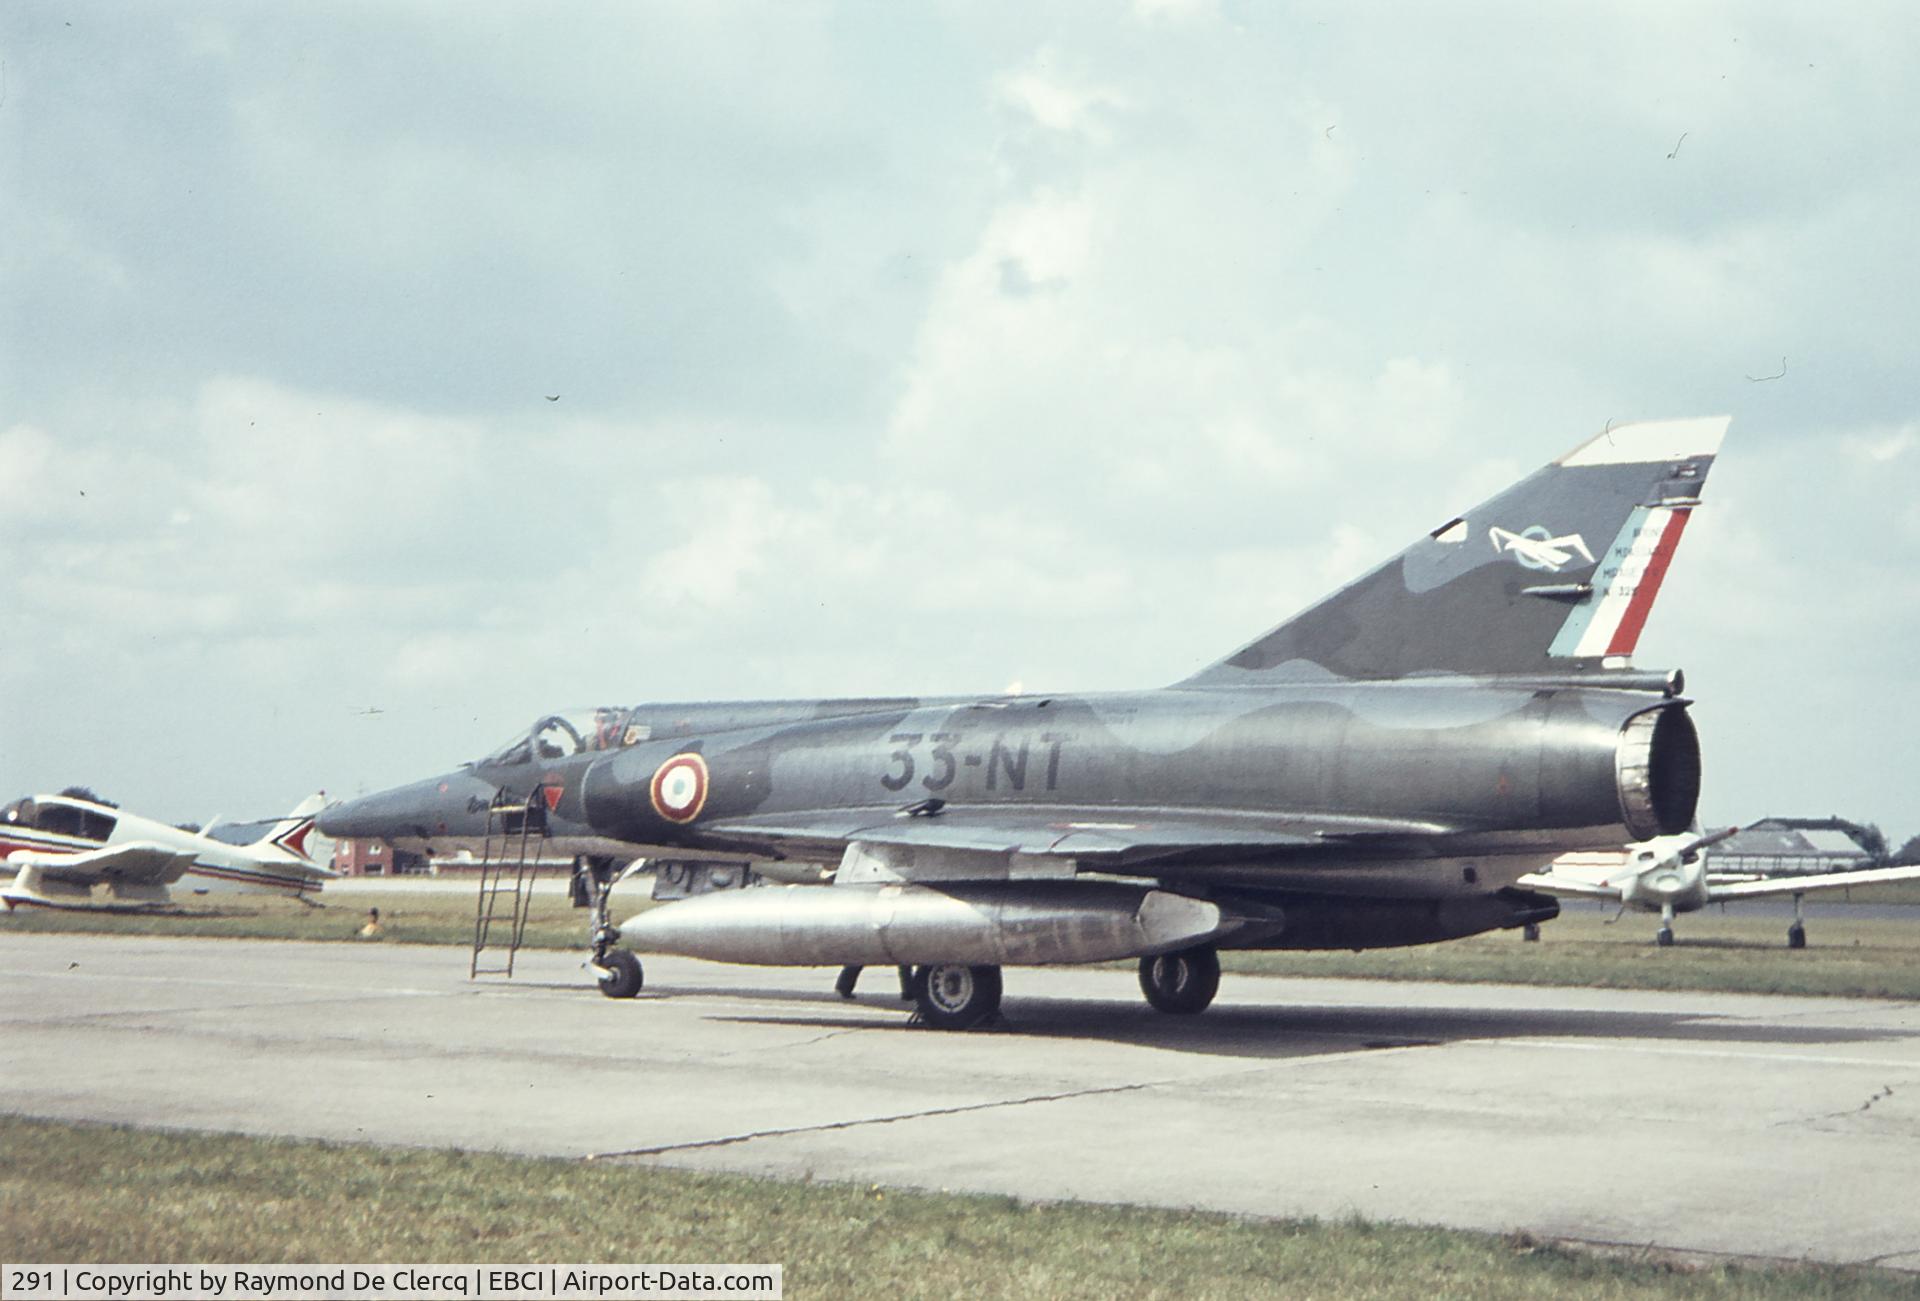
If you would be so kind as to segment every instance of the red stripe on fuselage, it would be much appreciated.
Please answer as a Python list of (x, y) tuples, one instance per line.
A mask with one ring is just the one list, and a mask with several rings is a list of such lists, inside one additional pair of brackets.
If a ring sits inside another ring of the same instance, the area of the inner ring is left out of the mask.
[(0, 859), (18, 850), (38, 853), (81, 854), (107, 847), (101, 842), (15, 829), (0, 836)]
[(277, 876), (243, 869), (225, 868), (196, 864), (188, 869), (184, 876), (198, 876), (244, 884), (268, 886), (272, 888), (300, 892), (315, 882), (312, 877)]
[(1691, 513), (1690, 508), (1675, 508), (1669, 518), (1644, 574), (1605, 652), (1609, 656), (1632, 654), (1646, 622)]

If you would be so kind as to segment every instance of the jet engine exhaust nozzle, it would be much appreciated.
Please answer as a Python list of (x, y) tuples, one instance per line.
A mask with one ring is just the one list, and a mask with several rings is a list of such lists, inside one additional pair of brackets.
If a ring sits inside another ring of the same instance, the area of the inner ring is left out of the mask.
[(1676, 703), (1635, 715), (1622, 728), (1616, 752), (1616, 771), (1622, 819), (1635, 841), (1684, 833), (1693, 825), (1701, 784), (1701, 757), (1698, 736), (1684, 703)]

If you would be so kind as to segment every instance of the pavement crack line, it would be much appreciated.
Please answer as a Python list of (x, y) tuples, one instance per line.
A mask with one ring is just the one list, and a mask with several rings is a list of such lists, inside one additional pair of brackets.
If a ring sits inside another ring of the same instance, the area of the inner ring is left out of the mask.
[[(1260, 1062), (1202, 1074), (1100, 1086), (880, 1116), (760, 1130), (740, 1134), (589, 1154), (585, 1161), (651, 1156), (739, 1144), (761, 1139), (827, 1132), (1005, 1108), (1143, 1091), (1181, 1085), (1365, 1057), (1377, 1057), (1382, 1051), (1405, 1051), (1401, 1046), (1383, 1049), (1365, 1049)], [(867, 1027), (849, 1027), (820, 1037), (859, 1032)], [(1405, 1045), (1409, 1048), (1430, 1046), (1423, 1043)]]
[(1852, 1114), (1863, 1113), (1871, 1109), (1876, 1103), (1892, 1096), (1895, 1090), (1890, 1083), (1874, 1094), (1868, 1097)]
[[(1823, 1121), (1846, 1119), (1859, 1116), (1872, 1110), (1876, 1104), (1894, 1096), (1895, 1086), (1889, 1083), (1866, 1098), (1864, 1102), (1855, 1107), (1805, 1118), (1776, 1122), (1775, 1128), (1806, 1124), (1816, 1124)], [(1902, 1081), (1902, 1087), (1906, 1087), (1906, 1082)]]
[(829, 1031), (803, 1039), (777, 1045), (771, 1048), (762, 1046), (733, 1050), (712, 1054), (712, 1060), (722, 1060), (743, 1055), (760, 1056), (770, 1051), (785, 1052), (803, 1048), (843, 1036), (869, 1032), (880, 1027), (870, 1025), (857, 1025)]
[(1172, 1081), (1155, 1080), (972, 1103), (883, 1116), (860, 1118), (773, 1129), (631, 1149), (589, 1154), (585, 1159), (589, 1161), (620, 1158), (656, 1156), (674, 1152), (726, 1146), (762, 1139), (834, 1131), (1012, 1107), (1139, 1091), (1159, 1087)]
[(869, 1032), (877, 1027), (863, 1025), (830, 1031), (801, 1040), (781, 1045), (779, 1050), (786, 1051), (807, 1047), (840, 1037)]

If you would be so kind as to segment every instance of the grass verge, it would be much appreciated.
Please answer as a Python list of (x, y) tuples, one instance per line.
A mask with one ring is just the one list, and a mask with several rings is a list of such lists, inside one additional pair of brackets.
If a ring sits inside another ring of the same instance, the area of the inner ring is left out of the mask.
[[(1784, 947), (1785, 917), (1709, 909), (1677, 920), (1678, 944), (1662, 949), (1652, 943), (1657, 918), (1633, 912), (1613, 923), (1611, 913), (1581, 907), (1544, 926), (1540, 943), (1524, 943), (1517, 931), (1497, 932), (1442, 944), (1362, 952), (1228, 952), (1222, 956), (1226, 970), (1237, 974), (1335, 977), (1886, 998), (1920, 1000), (1920, 921), (1859, 915), (1853, 909), (1833, 908), (1809, 919), (1810, 947), (1792, 952)], [(179, 936), (357, 941), (369, 907), (379, 906), (383, 927), (377, 942), (470, 945), (476, 904), (473, 894), (358, 890), (344, 883), (325, 892), (320, 908), (280, 899), (235, 896), (217, 907), (195, 906), (172, 916), (23, 910), (0, 919), (0, 930), (72, 931)], [(571, 908), (564, 894), (549, 890), (533, 895), (526, 943), (535, 948), (585, 949), (585, 912)], [(642, 886), (619, 900), (616, 919), (652, 905)]]
[(1444, 944), (1358, 953), (1229, 952), (1222, 955), (1224, 969), (1243, 974), (1345, 977), (1773, 994), (1920, 999), (1920, 921), (1851, 916), (1838, 912), (1808, 920), (1809, 948), (1789, 951), (1784, 944), (1785, 919), (1708, 911), (1679, 918), (1677, 944), (1662, 949), (1652, 942), (1659, 919), (1633, 913), (1611, 923), (1611, 913), (1571, 912), (1544, 926), (1539, 943), (1525, 943), (1518, 932), (1496, 932)]
[[(74, 932), (219, 938), (243, 938), (364, 942), (360, 933), (371, 907), (379, 910), (381, 927), (377, 942), (470, 945), (474, 934), (477, 885), (458, 890), (416, 891), (386, 888), (356, 888), (349, 882), (327, 888), (315, 904), (267, 896), (233, 895), (186, 903), (179, 911), (164, 913), (122, 913), (23, 908), (0, 919), (0, 927), (37, 932)], [(543, 884), (531, 895), (525, 943), (532, 948), (586, 948), (587, 912), (573, 908), (566, 895)], [(616, 920), (650, 905), (644, 887), (616, 898)], [(496, 936), (504, 934), (504, 921), (496, 921)]]
[(0, 1117), (0, 1235), (10, 1262), (220, 1262), (781, 1263), (789, 1298), (1009, 1297), (1042, 1298), (1317, 1296), (1322, 1297), (1917, 1297), (1920, 1280), (1885, 1270), (1617, 1259), (1530, 1239), (1362, 1222), (1256, 1221), (1218, 1215), (703, 1175), (648, 1167), (167, 1132)]

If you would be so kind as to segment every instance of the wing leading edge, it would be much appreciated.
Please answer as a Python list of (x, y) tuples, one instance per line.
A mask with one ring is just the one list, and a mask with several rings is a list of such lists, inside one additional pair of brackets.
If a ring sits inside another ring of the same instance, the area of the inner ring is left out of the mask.
[(24, 903), (56, 907), (91, 907), (91, 887), (107, 884), (117, 902), (141, 905), (163, 904), (169, 901), (166, 887), (179, 879), (195, 862), (195, 854), (147, 842), (134, 842), (76, 854), (53, 854), (22, 851), (10, 855), (5, 863), (18, 871), (13, 883), (0, 892), (0, 898), (9, 907)]
[(1085, 860), (1090, 866), (1138, 868), (1199, 855), (1240, 859), (1372, 838), (1437, 837), (1459, 829), (1439, 824), (1406, 820), (1119, 807), (1051, 806), (996, 806), (907, 812), (891, 808), (832, 809), (716, 821), (703, 830), (738, 844), (764, 847), (786, 857), (837, 858), (849, 844), (1058, 859), (1070, 872), (1072, 860)]
[(1708, 902), (1783, 896), (1920, 879), (1920, 865), (1905, 865), (1807, 876), (1763, 878), (1749, 881), (1708, 884)]

